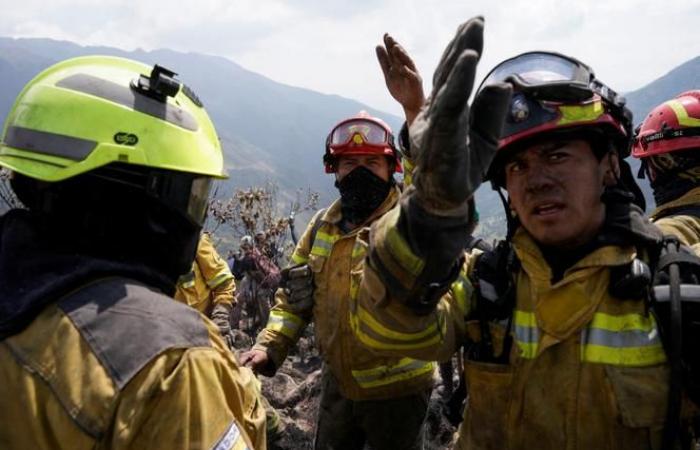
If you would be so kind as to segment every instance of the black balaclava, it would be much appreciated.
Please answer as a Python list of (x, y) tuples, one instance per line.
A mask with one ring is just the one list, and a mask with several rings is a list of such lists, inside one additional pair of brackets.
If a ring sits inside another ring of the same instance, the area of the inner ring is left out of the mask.
[(642, 160), (642, 170), (646, 170), (649, 176), (655, 202), (659, 206), (677, 199), (689, 191), (700, 186), (700, 159), (694, 151), (656, 155)]
[(341, 181), (336, 181), (335, 185), (339, 190), (341, 198), (341, 209), (343, 219), (353, 224), (361, 224), (383, 203), (390, 191), (393, 184), (393, 177), (388, 181), (384, 181), (370, 170), (363, 166), (359, 166), (343, 177)]

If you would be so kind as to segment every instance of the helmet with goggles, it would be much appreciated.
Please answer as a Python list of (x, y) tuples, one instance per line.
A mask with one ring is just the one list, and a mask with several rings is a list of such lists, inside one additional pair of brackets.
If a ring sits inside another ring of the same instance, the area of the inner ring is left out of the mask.
[(190, 89), (176, 80), (175, 73), (157, 65), (152, 68), (136, 61), (115, 57), (89, 56), (66, 60), (46, 69), (29, 82), (19, 95), (7, 117), (0, 139), (0, 165), (24, 177), (52, 185), (83, 175), (141, 190), (149, 197), (185, 218), (194, 225), (201, 227), (205, 218), (210, 185), (213, 178), (225, 178), (221, 147), (213, 125), (202, 104)]
[(355, 116), (340, 122), (334, 127), (327, 137), (325, 153), (323, 159), (326, 173), (335, 173), (337, 169), (337, 157), (353, 155), (384, 155), (392, 160), (394, 172), (402, 172), (399, 153), (395, 145), (391, 129), (383, 120), (370, 116), (366, 111), (362, 111)]
[(597, 79), (590, 67), (573, 58), (553, 52), (536, 51), (522, 54), (500, 63), (486, 76), (479, 89), (495, 83), (507, 82), (513, 85), (513, 94), (508, 115), (505, 121), (496, 156), (486, 176), (499, 185), (503, 183), (498, 172), (502, 166), (507, 156), (527, 143), (551, 135), (602, 136), (613, 142), (622, 157), (627, 156), (628, 142), (631, 135), (632, 114), (625, 106), (625, 99)]
[(651, 156), (691, 149), (700, 149), (700, 90), (693, 90), (682, 93), (675, 98), (655, 107), (647, 116), (642, 124), (636, 131), (632, 147), (632, 155), (637, 158), (645, 158)]

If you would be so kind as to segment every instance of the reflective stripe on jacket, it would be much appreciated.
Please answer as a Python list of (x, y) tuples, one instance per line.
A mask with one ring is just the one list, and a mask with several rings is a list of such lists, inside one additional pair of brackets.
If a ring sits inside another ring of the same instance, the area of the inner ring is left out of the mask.
[(195, 258), (190, 273), (180, 277), (174, 298), (196, 309), (207, 316), (215, 305), (220, 303), (229, 304), (234, 303), (236, 288), (234, 278), (227, 263), (220, 256), (216, 250), (208, 234), (203, 233), (199, 241)]
[[(495, 364), (465, 359), (465, 376), (470, 397), (456, 448), (477, 449), (659, 449), (666, 411), (669, 372), (656, 321), (648, 314), (643, 300), (613, 298), (608, 291), (610, 268), (629, 263), (636, 255), (634, 247), (607, 246), (596, 249), (567, 270), (561, 280), (552, 284), (552, 273), (533, 239), (520, 227), (513, 239), (513, 245), (521, 264), (515, 275), (516, 303), (511, 329), (506, 328), (509, 321), (491, 323), (494, 353), (499, 354), (508, 333), (514, 337), (508, 364)], [(351, 308), (357, 340), (383, 354), (442, 360), (448, 359), (461, 342), (477, 342), (481, 339), (480, 322), (467, 320), (475, 302), (474, 289), (470, 280), (479, 251), (467, 254), (461, 275), (438, 305), (434, 315), (418, 316), (388, 295), (381, 276), (370, 267), (356, 277), (359, 288), (356, 303)], [(386, 231), (376, 233), (372, 239), (373, 250), (381, 257), (399, 254), (400, 245), (390, 242)], [(389, 214), (376, 223), (375, 228), (396, 226)], [(396, 278), (408, 276), (405, 267), (399, 275), (391, 274)]]
[(272, 308), (267, 326), (259, 335), (255, 348), (267, 351), (277, 367), (282, 363), (290, 347), (294, 345), (310, 321), (314, 320), (316, 343), (330, 369), (339, 383), (341, 391), (346, 398), (354, 400), (378, 399), (404, 396), (423, 391), (433, 385), (434, 363), (409, 358), (380, 356), (356, 342), (351, 331), (349, 307), (353, 296), (358, 291), (351, 274), (362, 271), (368, 246), (369, 224), (389, 210), (396, 204), (399, 194), (398, 190), (393, 190), (385, 201), (364, 225), (348, 233), (343, 233), (337, 225), (341, 218), (340, 203), (336, 202), (324, 212), (313, 242), (311, 238), (313, 225), (318, 218), (312, 219), (292, 256), (292, 262), (296, 264), (307, 263), (313, 272), (315, 286), (313, 311), (302, 315), (290, 312), (285, 293), (281, 289), (276, 292), (276, 305)]

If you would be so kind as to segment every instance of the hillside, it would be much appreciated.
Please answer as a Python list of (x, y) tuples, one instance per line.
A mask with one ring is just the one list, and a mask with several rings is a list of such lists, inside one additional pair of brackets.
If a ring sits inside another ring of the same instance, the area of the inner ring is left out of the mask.
[(219, 192), (227, 192), (234, 188), (262, 183), (268, 180), (277, 181), (283, 194), (289, 196), (297, 189), (309, 187), (322, 193), (321, 203), (329, 202), (334, 194), (331, 177), (323, 174), (321, 159), (327, 133), (337, 121), (364, 109), (383, 118), (397, 128), (401, 122), (399, 118), (381, 112), (353, 100), (281, 84), (248, 70), (225, 58), (194, 53), (183, 53), (166, 50), (145, 51), (139, 50), (131, 52), (105, 47), (83, 47), (72, 43), (45, 39), (22, 39), (0, 38), (0, 77), (3, 81), (0, 91), (0, 120), (4, 118), (20, 88), (43, 68), (63, 59), (79, 55), (102, 54), (132, 58), (150, 64), (158, 63), (179, 73), (179, 78), (191, 86), (203, 101), (216, 126), (223, 144), (230, 179), (220, 187)]
[[(225, 195), (236, 188), (272, 181), (278, 183), (283, 203), (293, 197), (296, 190), (310, 188), (321, 193), (320, 204), (326, 204), (336, 196), (331, 177), (323, 173), (321, 161), (326, 134), (338, 120), (364, 109), (385, 119), (397, 131), (402, 119), (379, 111), (350, 99), (285, 85), (248, 70), (225, 58), (195, 53), (181, 53), (165, 49), (152, 51), (137, 50), (130, 52), (108, 47), (84, 47), (68, 42), (39, 39), (0, 38), (0, 120), (4, 118), (19, 90), (33, 76), (48, 65), (68, 57), (91, 54), (104, 54), (133, 58), (149, 64), (158, 63), (179, 72), (181, 79), (191, 86), (203, 100), (219, 132), (223, 145), (230, 179), (219, 185), (219, 195)], [(628, 104), (634, 113), (636, 123), (640, 122), (653, 106), (687, 89), (700, 88), (700, 57), (696, 57), (637, 90), (627, 93)], [(482, 226), (480, 232), (491, 237), (502, 235), (504, 231), (503, 206), (495, 193), (485, 184), (477, 194)], [(654, 205), (646, 181), (641, 181), (649, 204)], [(635, 173), (639, 165), (632, 161)]]

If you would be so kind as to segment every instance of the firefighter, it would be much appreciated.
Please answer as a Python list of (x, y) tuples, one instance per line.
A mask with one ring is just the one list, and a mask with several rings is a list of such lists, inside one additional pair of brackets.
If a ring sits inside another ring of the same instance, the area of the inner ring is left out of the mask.
[(0, 218), (0, 443), (3, 448), (67, 449), (122, 448), (176, 449), (222, 449), (265, 448), (265, 414), (259, 402), (257, 381), (249, 369), (239, 366), (212, 323), (192, 309), (172, 300), (177, 278), (191, 268), (206, 211), (212, 180), (225, 177), (221, 148), (214, 128), (200, 100), (166, 68), (114, 57), (94, 56), (65, 60), (45, 70), (26, 85), (9, 112), (0, 140), (0, 166), (13, 171), (12, 188), (27, 209), (13, 209)]
[[(399, 207), (373, 224), (366, 264), (352, 275), (358, 288), (352, 302), (350, 323), (358, 341), (380, 354), (444, 361), (463, 344), (467, 387), (470, 396), (456, 446), (465, 449), (592, 448), (639, 449), (675, 448), (690, 441), (683, 433), (693, 409), (679, 388), (681, 381), (696, 380), (677, 364), (681, 348), (672, 343), (679, 334), (650, 309), (661, 312), (660, 297), (671, 288), (661, 284), (650, 298), (652, 274), (663, 268), (665, 255), (674, 255), (672, 266), (697, 267), (698, 258), (668, 246), (664, 255), (662, 233), (644, 218), (639, 189), (634, 187), (629, 166), (624, 161), (632, 131), (631, 116), (622, 98), (596, 78), (591, 68), (573, 58), (550, 52), (529, 52), (502, 62), (487, 75), (470, 106), (468, 101), (482, 48), (483, 19), (475, 18), (462, 25), (446, 50), (434, 75), (432, 94), (409, 127), (410, 155), (415, 163), (414, 183), (402, 196)], [(507, 236), (491, 251), (463, 251), (474, 217), (469, 200), (485, 176), (499, 191), (505, 189)]]
[(207, 233), (203, 233), (198, 243), (195, 259), (189, 272), (179, 278), (174, 298), (192, 307), (208, 317), (218, 326), (220, 333), (230, 348), (234, 349), (233, 343), (234, 339), (232, 334), (230, 322), (231, 311), (236, 303), (236, 284), (228, 264), (220, 257)]
[(284, 286), (277, 290), (275, 304), (266, 327), (259, 335), (254, 348), (240, 359), (264, 375), (272, 375), (278, 369), (309, 323), (314, 322), (316, 343), (324, 361), (321, 401), (314, 445), (318, 449), (337, 448), (362, 449), (366, 443), (373, 449), (418, 449), (423, 447), (423, 430), (435, 365), (430, 362), (400, 357), (394, 358), (378, 357), (354, 341), (348, 322), (351, 295), (359, 287), (351, 282), (351, 274), (362, 265), (366, 252), (366, 242), (372, 225), (396, 206), (399, 194), (392, 174), (400, 170), (399, 157), (390, 128), (381, 120), (362, 112), (337, 124), (328, 135), (324, 160), (326, 172), (334, 174), (340, 198), (328, 208), (317, 213), (308, 226), (291, 258), (294, 265), (286, 271)]
[(700, 90), (691, 90), (683, 93), (657, 106), (648, 114), (635, 135), (631, 155), (641, 160), (640, 176), (645, 176), (649, 179), (657, 206), (650, 216), (653, 222), (666, 234), (676, 235), (685, 245), (694, 245), (700, 243)]

